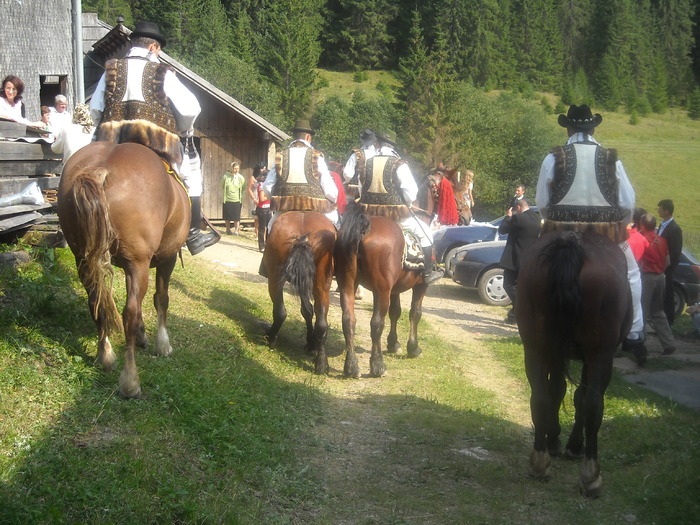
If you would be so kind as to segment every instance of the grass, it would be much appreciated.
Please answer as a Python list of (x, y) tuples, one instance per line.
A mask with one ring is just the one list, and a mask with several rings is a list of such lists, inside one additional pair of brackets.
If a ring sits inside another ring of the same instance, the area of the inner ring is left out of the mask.
[[(700, 415), (615, 376), (608, 393), (605, 418), (601, 431), (601, 451), (606, 487), (604, 498), (592, 501), (578, 497), (574, 488), (579, 464), (556, 460), (552, 482), (532, 482), (524, 476), (531, 439), (521, 344), (517, 338), (474, 339), (465, 326), (463, 338), (444, 340), (445, 328), (424, 324), (421, 331), (424, 356), (419, 360), (387, 355), (388, 377), (347, 381), (335, 375), (316, 377), (300, 343), (305, 329), (293, 302), (276, 351), (263, 346), (259, 321), (272, 318), (265, 284), (217, 270), (212, 264), (187, 258), (185, 269), (177, 268), (171, 288), (170, 332), (176, 354), (166, 360), (138, 353), (144, 399), (130, 402), (116, 397), (117, 375), (94, 370), (95, 334), (69, 251), (58, 249), (53, 259), (44, 251), (18, 272), (2, 273), (0, 356), (0, 523), (477, 523), (618, 523), (633, 515), (641, 523), (692, 523), (699, 511)], [(332, 368), (342, 369), (342, 339), (336, 319), (328, 339)], [(571, 391), (561, 415), (565, 430), (573, 419)], [(155, 314), (146, 300), (143, 314), (150, 334), (154, 332)], [(123, 279), (115, 279), (118, 302), (124, 304)], [(114, 338), (115, 347), (121, 355), (122, 338)], [(399, 330), (406, 334), (405, 318)]]

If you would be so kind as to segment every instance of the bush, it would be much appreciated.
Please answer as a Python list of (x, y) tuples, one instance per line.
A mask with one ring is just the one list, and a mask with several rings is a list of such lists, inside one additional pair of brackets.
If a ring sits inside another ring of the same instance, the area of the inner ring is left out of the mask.
[(320, 74), (317, 80), (317, 89), (326, 88), (330, 86), (330, 84), (329, 80), (325, 77), (321, 75)]
[(545, 96), (543, 96), (540, 101), (545, 113), (550, 114), (554, 113), (554, 109), (551, 104), (550, 100)]
[(637, 109), (633, 109), (630, 114), (629, 124), (633, 125), (637, 125), (640, 121), (640, 117), (638, 112)]
[(353, 81), (357, 83), (360, 83), (368, 80), (369, 77), (367, 72), (363, 70), (356, 70), (353, 75)]

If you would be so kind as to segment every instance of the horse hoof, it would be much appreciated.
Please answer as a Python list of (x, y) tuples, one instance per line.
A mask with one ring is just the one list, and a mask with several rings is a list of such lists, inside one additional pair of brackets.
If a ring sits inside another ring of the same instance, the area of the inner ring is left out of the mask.
[(401, 353), (402, 349), (402, 348), (399, 342), (397, 342), (392, 345), (387, 344), (387, 352), (390, 353), (397, 354)]
[(386, 367), (382, 361), (374, 361), (370, 358), (370, 375), (373, 377), (384, 377), (386, 374)]
[(588, 459), (581, 462), (580, 475), (581, 484), (580, 488), (581, 494), (589, 498), (596, 498), (600, 496), (602, 487), (602, 477), (600, 473), (600, 467), (598, 461), (593, 459)]
[(533, 450), (530, 456), (530, 461), (528, 473), (530, 477), (539, 480), (546, 480), (550, 479), (551, 475), (550, 476), (551, 459), (547, 451), (541, 452)]
[(324, 375), (328, 373), (329, 369), (328, 361), (327, 360), (323, 360), (321, 361), (317, 361), (315, 365), (315, 373), (318, 375)]
[(422, 349), (418, 346), (412, 349), (410, 347), (408, 350), (407, 356), (410, 358), (415, 358), (419, 357), (422, 353)]

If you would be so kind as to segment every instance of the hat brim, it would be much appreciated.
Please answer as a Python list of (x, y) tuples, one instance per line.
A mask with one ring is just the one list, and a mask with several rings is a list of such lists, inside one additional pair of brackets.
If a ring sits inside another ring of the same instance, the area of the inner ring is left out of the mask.
[(603, 119), (602, 115), (597, 113), (593, 115), (592, 120), (588, 122), (578, 121), (573, 121), (569, 119), (566, 115), (560, 114), (558, 118), (558, 124), (562, 127), (567, 128), (571, 127), (571, 128), (587, 130), (592, 129), (596, 127), (601, 123)]
[(292, 129), (292, 132), (295, 133), (301, 132), (306, 133), (313, 135), (314, 135), (314, 131), (310, 129), (306, 128), (296, 128), (296, 127)]
[(379, 134), (378, 139), (381, 143), (382, 142), (389, 144), (394, 147), (397, 148), (398, 146), (398, 144), (393, 140), (387, 137), (380, 135)]

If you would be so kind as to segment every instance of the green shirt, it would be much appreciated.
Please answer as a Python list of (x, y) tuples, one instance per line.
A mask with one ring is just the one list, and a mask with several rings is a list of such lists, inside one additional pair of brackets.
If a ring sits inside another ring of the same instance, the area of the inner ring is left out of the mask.
[(222, 185), (224, 193), (224, 202), (242, 202), (243, 189), (245, 185), (245, 179), (241, 173), (233, 174), (227, 171), (222, 180)]

